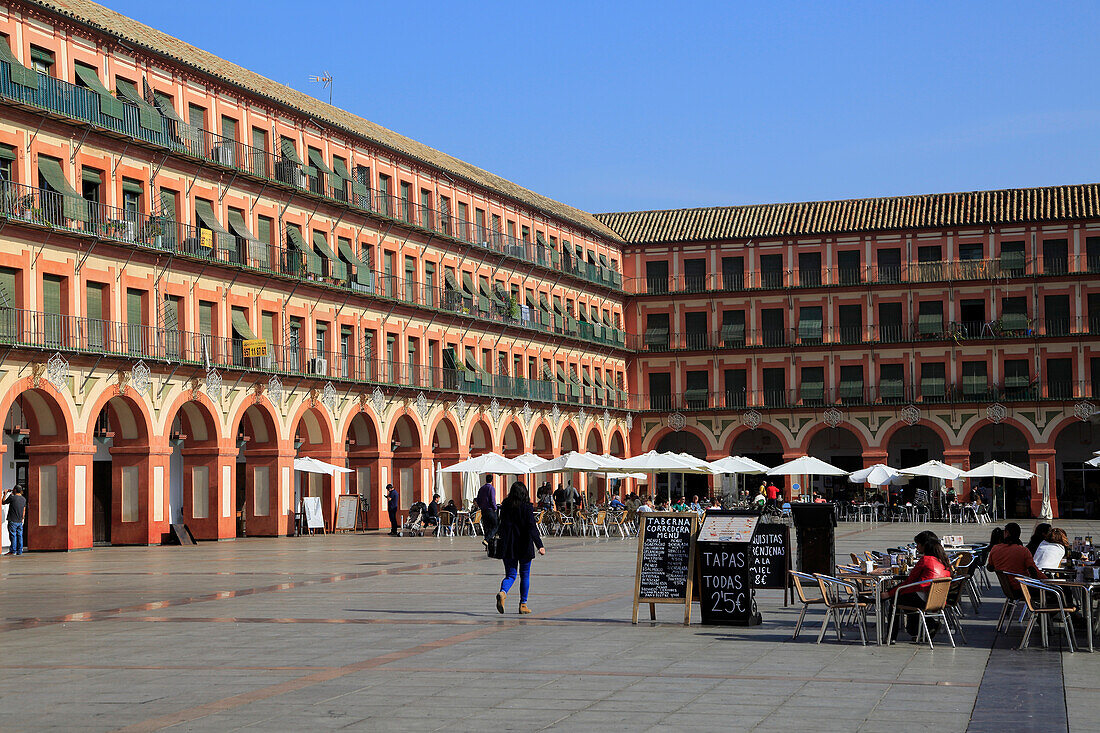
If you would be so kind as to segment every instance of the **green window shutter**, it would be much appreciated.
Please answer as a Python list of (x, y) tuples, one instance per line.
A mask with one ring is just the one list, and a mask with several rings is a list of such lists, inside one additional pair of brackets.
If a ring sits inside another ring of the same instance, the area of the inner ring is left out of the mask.
[(799, 338), (806, 340), (822, 340), (822, 316), (821, 309), (816, 307), (800, 309), (799, 320)]
[(87, 65), (76, 62), (74, 66), (75, 75), (84, 85), (98, 96), (99, 100), (100, 111), (103, 115), (122, 120), (124, 114), (125, 106), (123, 102), (115, 97), (100, 80), (97, 70)]
[(1015, 271), (1024, 269), (1025, 265), (1024, 246), (1022, 242), (1002, 242), (1000, 263), (1002, 270)]
[(262, 338), (270, 344), (274, 344), (274, 314), (270, 313), (263, 313), (261, 320)]
[(15, 308), (19, 305), (16, 296), (16, 286), (17, 270), (12, 268), (0, 267), (0, 308)]
[(940, 376), (922, 378), (921, 383), (921, 391), (922, 397), (931, 398), (939, 398), (945, 396), (945, 380)]
[(207, 302), (200, 302), (199, 307), (199, 333), (210, 337), (214, 336), (213, 329), (213, 317), (214, 304)]
[(132, 326), (137, 325), (144, 325), (142, 302), (143, 291), (131, 289), (127, 289), (127, 323)]
[(94, 319), (104, 319), (103, 299), (105, 287), (101, 284), (88, 282), (86, 285), (86, 317)]
[(0, 60), (8, 63), (8, 74), (10, 82), (31, 89), (39, 89), (39, 76), (37, 72), (21, 65), (12, 50), (9, 44), (10, 39), (6, 37), (0, 37)]
[(964, 375), (962, 379), (962, 386), (964, 394), (972, 395), (985, 393), (988, 389), (988, 379), (986, 375)]
[(161, 188), (160, 191), (160, 200), (161, 208), (160, 215), (172, 219), (176, 219), (176, 194), (170, 190)]
[(179, 308), (180, 298), (168, 296), (162, 304), (161, 318), (160, 327), (172, 331), (177, 330), (179, 325)]
[(62, 291), (63, 278), (59, 276), (47, 275), (43, 277), (43, 309), (45, 313), (59, 315), (61, 314)]
[(1022, 331), (1027, 329), (1027, 317), (1026, 313), (1012, 312), (1002, 314), (1002, 328), (1007, 331)]

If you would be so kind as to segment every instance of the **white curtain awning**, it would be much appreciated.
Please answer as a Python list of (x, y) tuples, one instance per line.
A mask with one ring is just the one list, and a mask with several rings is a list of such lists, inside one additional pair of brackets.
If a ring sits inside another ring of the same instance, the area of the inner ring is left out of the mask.
[(346, 468), (329, 463), (310, 457), (294, 458), (294, 469), (301, 472), (323, 474), (332, 476), (336, 474), (351, 473), (351, 469)]

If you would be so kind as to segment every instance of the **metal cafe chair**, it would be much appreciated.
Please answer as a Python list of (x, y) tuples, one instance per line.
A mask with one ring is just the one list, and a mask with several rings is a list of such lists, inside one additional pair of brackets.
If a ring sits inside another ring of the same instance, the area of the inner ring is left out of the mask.
[(1013, 588), (1009, 578), (1010, 574), (1003, 571), (995, 571), (996, 575), (1005, 598), (998, 620), (995, 631), (1007, 633), (1011, 625), (1013, 617), (1023, 602), (1022, 593)]
[[(926, 637), (930, 648), (934, 648), (930, 631), (927, 622), (928, 617), (942, 619), (944, 628), (954, 649), (955, 644), (946, 610), (953, 578), (937, 578), (900, 585), (895, 590), (895, 601), (887, 629), (892, 638), (895, 619), (898, 613), (919, 615), (921, 626), (917, 638), (917, 642)], [(897, 601), (903, 593), (910, 589), (914, 590), (924, 588), (927, 596), (923, 607), (903, 604)]]
[(871, 604), (861, 599), (859, 589), (856, 584), (823, 574), (815, 574), (826, 609), (826, 613), (816, 642), (820, 644), (826, 633), (830, 619), (834, 624), (838, 640), (842, 639), (842, 626), (845, 617), (852, 617), (859, 629), (862, 645), (867, 645), (866, 622), (866, 614)]
[(792, 585), (799, 600), (803, 605), (797, 621), (792, 640), (797, 639), (804, 619), (807, 611), (811, 606), (824, 605), (825, 601), (824, 597), (820, 595), (808, 595), (802, 583), (805, 582), (812, 585), (817, 585), (817, 579), (812, 575), (791, 570), (789, 571)]
[[(1021, 595), (1028, 611), (1028, 621), (1019, 648), (1026, 649), (1036, 621), (1041, 621), (1041, 634), (1044, 646), (1048, 646), (1049, 642), (1046, 622), (1047, 618), (1062, 622), (1070, 652), (1074, 652), (1073, 628), (1071, 623), (1070, 614), (1076, 611), (1076, 606), (1067, 606), (1062, 589), (1031, 578), (1015, 576), (1020, 585)], [(1052, 598), (1055, 603), (1047, 603), (1047, 598)]]

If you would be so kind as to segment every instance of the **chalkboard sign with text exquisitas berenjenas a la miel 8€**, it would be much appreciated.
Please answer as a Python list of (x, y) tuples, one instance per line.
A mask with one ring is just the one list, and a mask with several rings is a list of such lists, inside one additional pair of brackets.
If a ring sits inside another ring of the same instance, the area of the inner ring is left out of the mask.
[(632, 622), (637, 624), (639, 604), (649, 603), (651, 620), (655, 618), (655, 603), (675, 603), (685, 605), (684, 624), (690, 623), (692, 584), (694, 573), (694, 536), (698, 526), (698, 516), (693, 513), (640, 513), (641, 524), (638, 537), (638, 553)]

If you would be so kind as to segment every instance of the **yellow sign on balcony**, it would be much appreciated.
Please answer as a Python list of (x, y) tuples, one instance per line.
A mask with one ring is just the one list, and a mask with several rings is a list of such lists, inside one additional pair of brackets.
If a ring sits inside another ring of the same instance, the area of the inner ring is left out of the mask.
[(200, 246), (207, 248), (213, 248), (213, 232), (208, 229), (200, 229)]
[(251, 358), (266, 357), (268, 354), (268, 342), (264, 339), (250, 339), (243, 341), (244, 356)]

